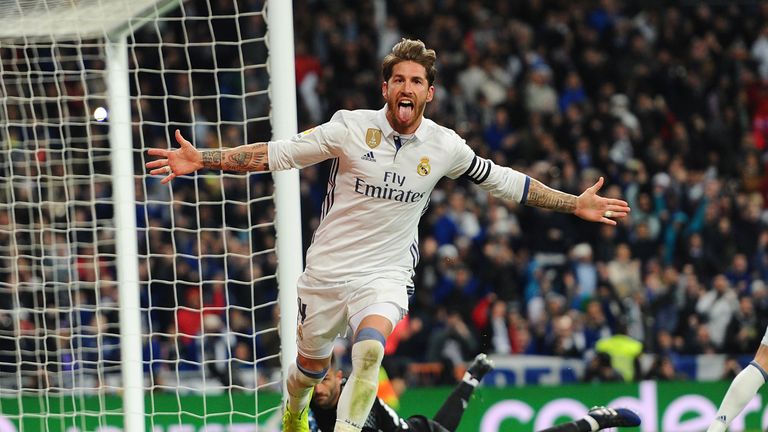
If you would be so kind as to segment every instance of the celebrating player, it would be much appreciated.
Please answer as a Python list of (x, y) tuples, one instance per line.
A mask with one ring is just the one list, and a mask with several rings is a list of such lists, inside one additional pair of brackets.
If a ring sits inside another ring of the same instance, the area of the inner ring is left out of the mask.
[[(454, 432), (458, 426), (474, 390), (485, 374), (493, 368), (492, 362), (483, 354), (479, 354), (467, 370), (463, 378), (456, 386), (432, 419), (419, 415), (403, 419), (381, 399), (376, 398), (370, 413), (363, 427), (363, 432)], [(310, 406), (310, 432), (332, 432), (336, 417), (336, 408), (344, 383), (341, 371), (335, 369), (332, 365), (323, 381), (316, 385)], [(542, 432), (589, 432), (611, 427), (628, 426), (638, 426), (641, 420), (635, 413), (627, 409), (613, 409), (602, 407), (594, 407), (581, 419), (554, 426)]]
[(435, 185), (442, 177), (469, 179), (495, 196), (531, 206), (575, 214), (582, 219), (614, 225), (631, 211), (625, 201), (597, 196), (603, 177), (578, 196), (554, 190), (516, 170), (495, 165), (492, 161), (477, 156), (459, 135), (423, 117), (426, 104), (433, 100), (436, 55), (420, 41), (402, 39), (383, 60), (381, 93), (387, 104), (379, 110), (338, 111), (328, 122), (286, 140), (248, 144), (225, 150), (198, 151), (176, 130), (179, 150), (149, 149), (149, 154), (161, 158), (146, 164), (152, 175), (165, 175), (163, 183), (203, 168), (243, 171), (279, 170), (305, 167), (331, 158), (331, 171), (320, 222), (306, 256), (306, 267), (297, 284), (300, 309), (297, 337), (298, 356), (286, 379), (289, 397), (283, 420), (283, 431), (307, 431), (307, 407), (313, 387), (327, 374), (334, 338), (352, 329), (352, 372), (340, 396), (335, 431), (360, 431), (376, 398), (378, 372), (387, 338), (407, 310), (413, 272), (418, 260), (418, 223)]

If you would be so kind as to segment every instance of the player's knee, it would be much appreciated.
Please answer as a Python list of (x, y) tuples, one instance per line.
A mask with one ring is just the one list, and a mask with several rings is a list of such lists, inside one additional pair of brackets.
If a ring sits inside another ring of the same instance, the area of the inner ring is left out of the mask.
[(322, 381), (328, 371), (327, 367), (323, 369), (317, 370), (308, 369), (304, 367), (299, 363), (295, 363), (289, 368), (288, 385), (289, 388), (304, 388), (313, 387)]
[(375, 372), (378, 376), (378, 370), (384, 355), (384, 347), (386, 339), (382, 333), (372, 328), (363, 328), (358, 333), (353, 344), (351, 353), (353, 368), (355, 372), (363, 374)]
[(383, 333), (376, 329), (371, 327), (367, 327), (360, 329), (355, 337), (355, 343), (367, 340), (377, 341), (384, 347), (386, 343), (386, 338)]

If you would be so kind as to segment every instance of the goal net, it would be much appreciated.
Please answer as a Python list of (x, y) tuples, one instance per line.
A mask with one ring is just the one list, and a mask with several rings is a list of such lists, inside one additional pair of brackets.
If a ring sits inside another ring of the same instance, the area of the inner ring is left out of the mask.
[[(278, 109), (271, 46), (272, 12), (264, 0), (0, 0), (0, 431), (86, 431), (145, 430), (160, 431), (269, 430), (279, 421), (283, 359), (292, 357), (295, 299), (290, 290), (300, 263), (301, 243), (296, 244), (298, 211), (284, 210), (297, 190), (275, 200), (281, 180), (269, 174), (239, 174), (205, 171), (175, 179), (170, 185), (160, 185), (160, 178), (146, 175), (146, 148), (175, 146), (172, 135), (177, 128), (199, 148), (224, 148), (295, 132), (295, 123), (276, 122), (276, 114), (295, 118), (295, 107)], [(282, 183), (295, 190), (296, 177), (284, 177)]]

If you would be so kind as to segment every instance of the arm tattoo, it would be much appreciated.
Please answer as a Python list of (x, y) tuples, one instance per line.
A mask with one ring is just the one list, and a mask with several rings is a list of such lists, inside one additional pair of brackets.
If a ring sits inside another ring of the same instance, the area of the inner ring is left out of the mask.
[(221, 169), (221, 158), (222, 150), (209, 150), (207, 151), (202, 151), (202, 160), (204, 168), (213, 169)]
[(226, 150), (222, 153), (220, 164), (222, 169), (226, 170), (243, 172), (252, 171), (269, 171), (267, 143), (257, 143), (237, 147), (232, 149)]
[(549, 188), (539, 181), (531, 178), (526, 204), (532, 206), (567, 213), (573, 213), (576, 208), (576, 196)]

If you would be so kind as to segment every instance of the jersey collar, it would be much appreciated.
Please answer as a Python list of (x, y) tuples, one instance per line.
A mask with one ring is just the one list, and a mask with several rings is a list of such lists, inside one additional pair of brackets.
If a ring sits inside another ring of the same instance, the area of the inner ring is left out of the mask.
[[(393, 138), (397, 133), (392, 127), (386, 117), (387, 106), (386, 105), (378, 111), (376, 116), (377, 124), (381, 130), (383, 135), (388, 138)], [(424, 117), (414, 134), (414, 138), (420, 141), (425, 141), (428, 135), (428, 127), (427, 123), (431, 122), (430, 120)]]

